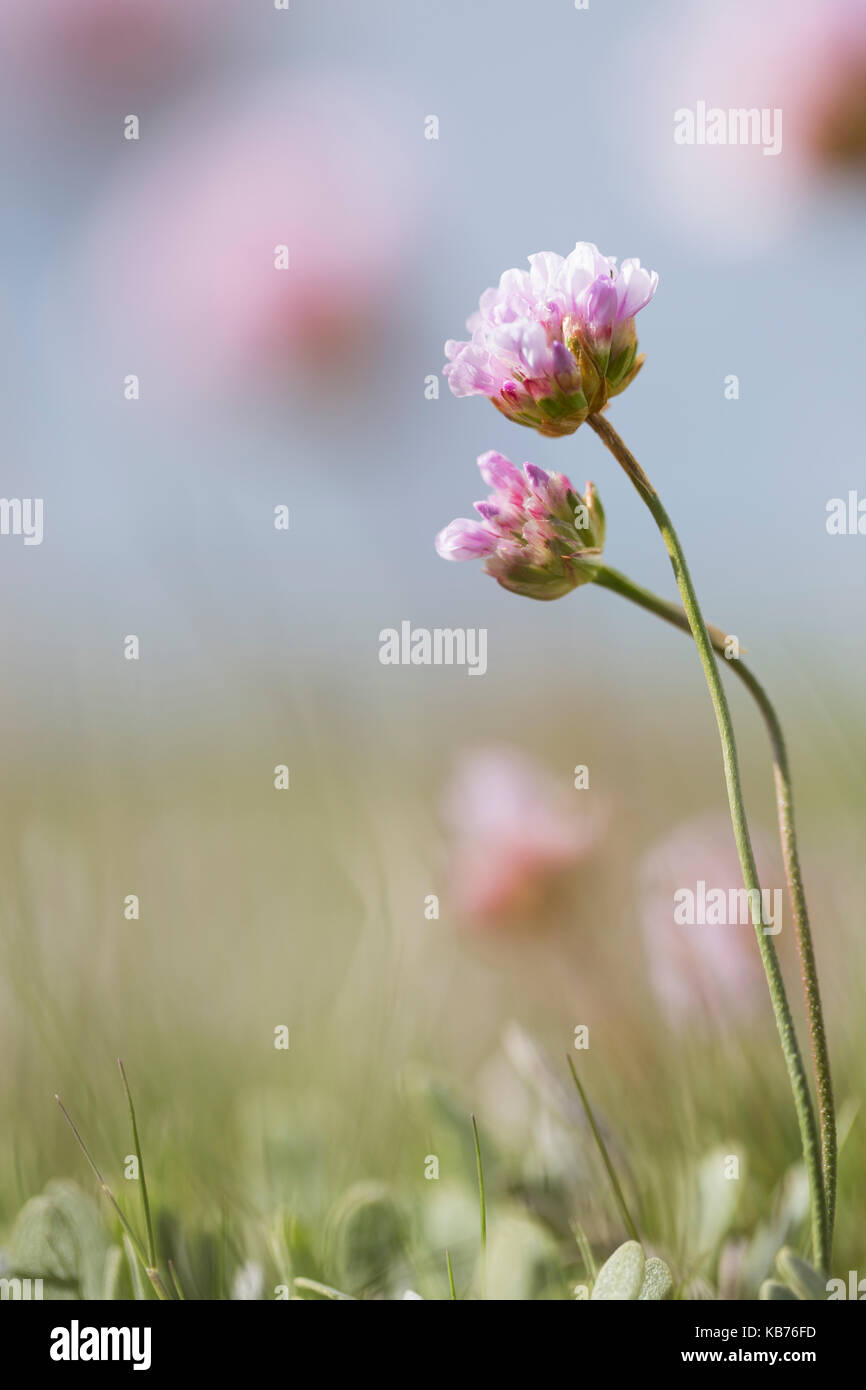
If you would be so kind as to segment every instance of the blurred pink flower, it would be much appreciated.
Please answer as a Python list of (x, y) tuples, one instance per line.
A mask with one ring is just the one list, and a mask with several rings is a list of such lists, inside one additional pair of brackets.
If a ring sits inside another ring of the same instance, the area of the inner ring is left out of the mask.
[(490, 927), (537, 917), (557, 879), (593, 852), (602, 833), (601, 820), (577, 809), (566, 788), (527, 756), (507, 748), (484, 748), (462, 757), (444, 797), (444, 813), (451, 841), (451, 889), (460, 919), (476, 926)]
[(201, 390), (218, 396), (227, 387), (270, 383), (287, 392), (296, 384), (335, 403), (348, 384), (371, 368), (399, 302), (399, 260), (408, 247), (413, 211), (412, 188), (369, 93), (353, 95), (337, 77), (303, 88), (268, 87), (246, 105), (225, 114), (212, 96), (205, 109), (193, 111), (162, 137), (132, 151), (130, 171), (97, 218), (81, 254), (78, 313), (87, 314), (89, 331), (106, 334), (125, 371), (150, 371), (152, 392)]
[[(671, 131), (668, 139), (654, 125), (651, 158), (640, 160), (657, 190), (660, 173), (667, 195), (664, 204), (680, 227), (684, 218), (727, 251), (773, 241), (804, 197), (819, 186), (820, 174), (850, 172), (862, 181), (866, 169), (866, 4), (861, 0), (730, 0), (724, 6), (678, 7), (669, 16), (662, 61), (647, 68), (645, 43), (638, 44), (632, 60), (637, 79), (652, 86), (651, 104)], [(778, 114), (775, 145), (765, 155), (763, 138), (757, 142), (682, 146), (673, 139), (674, 111), (696, 111), (698, 104), (723, 112), (755, 111)]]
[(0, 51), (5, 79), (36, 92), (40, 104), (65, 94), (86, 105), (111, 94), (137, 100), (144, 88), (159, 85), (199, 59), (214, 38), (220, 22), (230, 14), (230, 0), (4, 0), (0, 10)]
[(481, 296), (479, 308), (467, 321), (471, 341), (447, 341), (444, 373), (455, 396), (484, 395), (510, 420), (533, 427), (545, 436), (563, 436), (575, 431), (591, 410), (601, 409), (606, 399), (623, 391), (639, 368), (634, 317), (652, 299), (659, 277), (643, 269), (638, 260), (627, 260), (617, 269), (615, 258), (604, 257), (592, 243), (578, 243), (566, 258), (549, 251), (529, 256), (529, 271), (511, 269), (503, 272), (497, 288), (488, 288)]
[[(707, 889), (740, 890), (743, 882), (730, 824), (724, 817), (711, 814), (681, 824), (646, 853), (637, 871), (638, 912), (651, 985), (670, 1022), (677, 1028), (755, 1014), (765, 1006), (767, 990), (752, 922), (682, 924), (675, 919), (675, 894), (684, 889), (696, 893), (701, 880)], [(761, 881), (765, 890), (772, 885), (765, 868), (774, 861), (764, 837), (753, 837), (756, 856), (764, 871)], [(782, 880), (777, 876), (773, 888)]]

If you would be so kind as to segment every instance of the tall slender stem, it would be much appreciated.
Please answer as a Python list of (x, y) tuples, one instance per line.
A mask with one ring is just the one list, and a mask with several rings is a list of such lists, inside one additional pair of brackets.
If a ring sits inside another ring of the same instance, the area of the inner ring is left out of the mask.
[(811, 1227), (813, 1259), (820, 1270), (828, 1269), (827, 1215), (818, 1134), (804, 1065), (774, 943), (763, 929), (759, 878), (746, 817), (734, 732), (728, 704), (714, 652), (679, 538), (667, 513), (649, 479), (612, 426), (601, 415), (592, 414), (586, 420), (630, 478), (653, 517), (665, 543), (689, 625), (701, 660), (718, 724), (731, 819), (744, 884), (750, 896), (751, 914), (794, 1100), (811, 1197)]
[[(834, 1100), (828, 1047), (813, 945), (800, 865), (794, 816), (792, 783), (786, 745), (780, 721), (768, 694), (747, 665), (740, 658), (727, 660), (727, 635), (710, 624), (708, 631), (714, 649), (739, 678), (752, 696), (765, 722), (772, 750), (779, 830), (789, 895), (792, 906), (815, 1073), (821, 1135), (822, 1161), (827, 1217), (828, 1259), (832, 1250), (836, 1186), (837, 1142)], [(605, 566), (595, 581), (689, 634), (689, 623), (683, 608), (642, 588), (614, 570)]]

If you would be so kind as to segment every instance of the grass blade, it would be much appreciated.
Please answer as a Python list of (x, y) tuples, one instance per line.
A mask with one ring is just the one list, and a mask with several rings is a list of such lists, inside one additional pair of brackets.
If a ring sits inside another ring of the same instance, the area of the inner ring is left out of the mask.
[(129, 1109), (134, 1145), (138, 1166), (147, 1235), (148, 1249), (148, 1257), (151, 1268), (156, 1268), (157, 1263), (154, 1236), (144, 1167), (133, 1102), (122, 1060), (118, 1057), (117, 1062)]
[(140, 1260), (129, 1236), (124, 1232), (122, 1238), (124, 1249), (128, 1263), (135, 1301), (146, 1301), (146, 1296), (140, 1270)]
[(627, 1231), (631, 1239), (640, 1243), (640, 1235), (628, 1209), (618, 1178), (597, 1125), (586, 1094), (578, 1076), (571, 1056), (567, 1055), (568, 1064), (582, 1103), (592, 1132), (600, 1153), (611, 1184), (615, 1199)]
[(482, 1278), (482, 1298), (486, 1298), (487, 1278), (486, 1248), (487, 1244), (487, 1224), (486, 1201), (482, 1159), (478, 1128), (475, 1115), (471, 1114), (471, 1119), (473, 1130), (480, 1204), (480, 1234)]
[(170, 1258), (167, 1262), (170, 1278), (177, 1300), (181, 1301), (185, 1301), (185, 1296), (175, 1267), (173, 1262)]
[(113, 1208), (134, 1251), (160, 1299), (168, 1301), (169, 1295), (157, 1269), (149, 1264), (147, 1254), (142, 1244), (108, 1186), (77, 1128), (59, 1096), (55, 1093), (55, 1098), (67, 1123), (76, 1139), (104, 1194)]
[(580, 1224), (575, 1222), (572, 1228), (589, 1282), (593, 1285), (597, 1277), (598, 1270), (589, 1241), (585, 1232)]

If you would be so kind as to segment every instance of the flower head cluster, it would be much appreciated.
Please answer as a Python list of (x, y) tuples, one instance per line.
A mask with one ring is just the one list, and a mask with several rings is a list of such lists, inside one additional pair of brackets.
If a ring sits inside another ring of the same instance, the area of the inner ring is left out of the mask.
[(644, 359), (638, 356), (634, 317), (653, 298), (659, 277), (643, 269), (637, 260), (625, 260), (620, 268), (590, 243), (578, 243), (567, 258), (547, 251), (529, 256), (529, 271), (510, 269), (502, 274), (498, 288), (489, 288), (481, 297), (479, 309), (466, 323), (472, 336), (469, 342), (448, 341), (444, 347), (449, 361), (444, 371), (455, 396), (484, 395), (507, 417), (551, 437), (573, 433), (590, 413), (601, 410), (609, 398), (622, 392), (639, 371)]
[(579, 497), (568, 478), (561, 473), (549, 473), (531, 463), (524, 464), (524, 472), (503, 455), (491, 450), (477, 459), (481, 475), (492, 491), (487, 500), (474, 503), (481, 522), (460, 518), (447, 525), (436, 538), (436, 549), (443, 558), (456, 561), (485, 558), (485, 570), (506, 589), (542, 601), (561, 597), (579, 585), (592, 581), (598, 573), (605, 532), (604, 513), (594, 485), (590, 482), (583, 497)]

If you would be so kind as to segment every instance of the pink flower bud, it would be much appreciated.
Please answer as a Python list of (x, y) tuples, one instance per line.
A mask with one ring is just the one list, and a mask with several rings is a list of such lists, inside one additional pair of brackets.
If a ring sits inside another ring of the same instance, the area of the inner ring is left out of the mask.
[(591, 582), (597, 576), (604, 539), (604, 514), (593, 484), (589, 484), (583, 498), (579, 500), (569, 479), (563, 474), (549, 473), (531, 463), (524, 464), (525, 477), (510, 460), (492, 451), (479, 457), (478, 464), (483, 477), (494, 489), (489, 498), (474, 504), (485, 525), (460, 518), (450, 523), (435, 539), (439, 555), (452, 561), (485, 557), (485, 570), (505, 588), (528, 597), (547, 600), (562, 596), (583, 583)]

